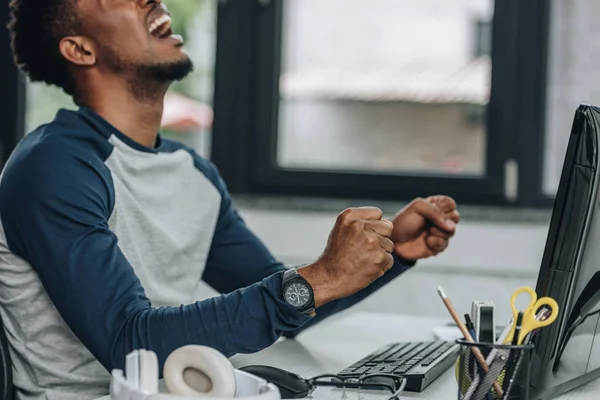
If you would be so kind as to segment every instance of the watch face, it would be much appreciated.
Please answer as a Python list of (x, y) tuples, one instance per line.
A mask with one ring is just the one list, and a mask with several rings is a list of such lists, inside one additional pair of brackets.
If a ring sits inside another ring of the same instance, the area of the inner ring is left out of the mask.
[(295, 307), (301, 307), (305, 305), (309, 302), (310, 298), (310, 292), (306, 285), (300, 282), (296, 282), (289, 285), (286, 289), (284, 294), (286, 301), (290, 304)]

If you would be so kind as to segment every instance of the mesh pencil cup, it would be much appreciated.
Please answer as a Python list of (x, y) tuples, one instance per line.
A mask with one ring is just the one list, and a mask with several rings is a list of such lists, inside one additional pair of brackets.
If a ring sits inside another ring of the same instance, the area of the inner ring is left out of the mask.
[[(461, 346), (456, 366), (456, 375), (458, 386), (458, 400), (529, 400), (529, 372), (532, 349), (534, 348), (534, 344), (514, 345), (508, 345), (485, 343), (470, 343), (464, 340), (459, 340), (455, 342)], [(482, 356), (479, 360), (485, 359), (487, 367), (487, 373), (478, 361), (478, 355)]]

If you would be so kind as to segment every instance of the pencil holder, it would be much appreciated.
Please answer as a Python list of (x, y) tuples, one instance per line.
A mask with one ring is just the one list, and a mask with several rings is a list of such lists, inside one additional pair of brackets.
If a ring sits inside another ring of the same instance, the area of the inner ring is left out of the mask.
[[(517, 345), (506, 345), (483, 343), (471, 343), (464, 340), (457, 340), (456, 343), (460, 345), (460, 351), (456, 367), (456, 375), (458, 386), (458, 400), (529, 400), (529, 370), (533, 344)], [(480, 361), (485, 361), (486, 369), (481, 366)]]

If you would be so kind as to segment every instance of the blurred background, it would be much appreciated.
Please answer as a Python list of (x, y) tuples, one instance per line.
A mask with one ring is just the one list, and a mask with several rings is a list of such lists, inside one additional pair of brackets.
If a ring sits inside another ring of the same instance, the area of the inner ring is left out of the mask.
[[(243, 217), (277, 257), (292, 266), (310, 262), (322, 252), (336, 215), (346, 207), (364, 205), (380, 206), (389, 218), (414, 197), (443, 193), (457, 199), (463, 220), (447, 252), (424, 262), (355, 308), (389, 313), (447, 315), (434, 290), (442, 284), (457, 306), (467, 310), (472, 299), (491, 300), (508, 316), (510, 292), (524, 284), (535, 285), (574, 112), (580, 103), (600, 104), (600, 77), (595, 73), (600, 54), (595, 38), (600, 3), (592, 0), (497, 0), (183, 0), (164, 0), (195, 64), (194, 74), (172, 86), (166, 99), (162, 134), (190, 145), (219, 168)], [(25, 80), (13, 67), (6, 33), (2, 33), (0, 45), (2, 76), (1, 108), (6, 126), (0, 131), (0, 166), (5, 161), (20, 137), (53, 117), (59, 107), (75, 107), (61, 90)], [(6, 6), (1, 7), (2, 22), (7, 20)]]

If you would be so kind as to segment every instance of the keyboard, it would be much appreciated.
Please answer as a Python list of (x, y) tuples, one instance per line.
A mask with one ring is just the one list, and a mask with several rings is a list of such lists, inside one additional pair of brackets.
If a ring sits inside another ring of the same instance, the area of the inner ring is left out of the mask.
[(455, 342), (439, 341), (425, 341), (423, 342), (414, 342), (392, 343), (381, 348), (342, 370), (338, 375), (343, 377), (356, 378), (364, 374), (382, 373), (403, 376), (408, 380), (405, 390), (417, 392), (421, 392), (443, 373), (455, 363), (459, 353), (459, 347)]

